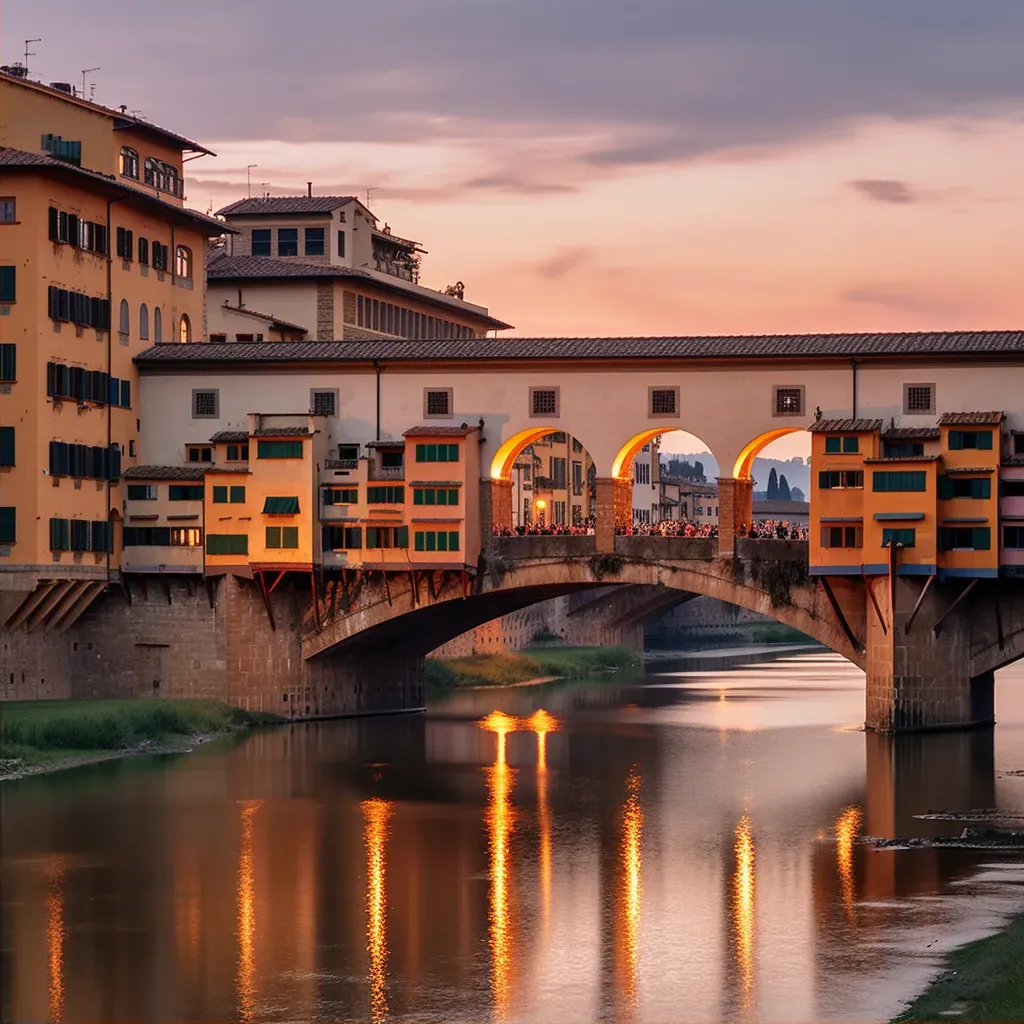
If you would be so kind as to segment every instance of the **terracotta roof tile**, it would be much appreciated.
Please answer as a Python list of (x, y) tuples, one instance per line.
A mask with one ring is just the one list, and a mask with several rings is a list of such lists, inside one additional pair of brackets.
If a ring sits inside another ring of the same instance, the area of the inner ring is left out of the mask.
[(254, 431), (252, 436), (259, 438), (264, 437), (307, 437), (312, 436), (312, 431), (306, 426), (280, 426), (276, 427), (263, 427)]
[(939, 420), (939, 426), (957, 426), (962, 425), (966, 426), (979, 425), (998, 425), (1004, 417), (1004, 413), (1000, 411), (972, 411), (970, 412), (954, 412), (943, 414)]
[(249, 434), (247, 430), (224, 430), (216, 433), (209, 438), (211, 443), (223, 443), (228, 442), (233, 443), (246, 442), (249, 438)]
[(203, 466), (166, 466), (144, 465), (131, 467), (123, 472), (124, 479), (162, 480), (183, 480), (202, 481), (206, 470)]
[(260, 197), (241, 199), (217, 211), (221, 216), (240, 216), (315, 213), (330, 213), (357, 200), (352, 196), (324, 196), (288, 196), (264, 198)]
[(899, 457), (895, 456), (885, 457), (866, 458), (863, 460), (865, 464), (872, 463), (891, 463), (914, 462), (935, 462), (941, 457), (936, 454), (934, 455), (916, 455)]
[(944, 472), (948, 475), (963, 475), (990, 474), (995, 472), (995, 467), (980, 467), (976, 468), (964, 467), (946, 466)]
[(877, 431), (882, 428), (883, 423), (882, 419), (834, 419), (830, 420), (818, 420), (807, 428), (811, 433), (834, 432), (845, 432), (864, 433)]
[(908, 427), (904, 428), (893, 428), (883, 432), (881, 437), (885, 440), (938, 440), (941, 436), (938, 427)]
[(457, 436), (466, 436), (480, 429), (480, 427), (464, 424), (460, 426), (435, 426), (423, 425), (415, 426), (404, 432), (403, 437), (434, 437)]

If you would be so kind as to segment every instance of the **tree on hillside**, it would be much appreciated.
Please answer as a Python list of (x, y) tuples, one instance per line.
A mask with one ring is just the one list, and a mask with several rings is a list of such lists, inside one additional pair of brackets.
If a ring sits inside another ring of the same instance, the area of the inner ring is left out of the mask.
[(701, 482), (705, 482), (704, 467), (702, 462), (696, 461), (694, 467), (694, 471), (695, 475)]
[(767, 487), (767, 500), (771, 501), (778, 500), (779, 496), (779, 485), (777, 472), (773, 466), (770, 471)]
[(805, 495), (801, 488), (793, 486), (790, 490), (792, 500), (797, 501), (806, 501)]
[(783, 474), (780, 478), (778, 484), (778, 496), (780, 500), (787, 501), (791, 500), (791, 491), (785, 475)]

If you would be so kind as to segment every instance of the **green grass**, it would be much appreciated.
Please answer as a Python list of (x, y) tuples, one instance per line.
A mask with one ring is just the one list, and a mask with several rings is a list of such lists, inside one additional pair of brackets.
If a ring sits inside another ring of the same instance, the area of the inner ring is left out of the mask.
[(110, 699), (106, 700), (5, 702), (0, 705), (0, 760), (21, 760), (37, 764), (47, 764), (59, 760), (130, 749), (148, 741), (154, 742), (202, 734), (226, 733), (243, 726), (275, 720), (274, 716), (248, 712), (211, 700), (154, 700)]
[(1007, 1022), (1024, 1020), (1024, 917), (1019, 917), (1001, 932), (961, 947), (947, 955), (947, 970), (895, 1020), (901, 1022), (946, 1021), (983, 1022)]
[(615, 671), (640, 665), (640, 657), (625, 647), (531, 648), (517, 654), (505, 652), (450, 659), (426, 659), (425, 676), (428, 688), (435, 691), (444, 691), (466, 687), (507, 685), (543, 677), (577, 678), (603, 671)]

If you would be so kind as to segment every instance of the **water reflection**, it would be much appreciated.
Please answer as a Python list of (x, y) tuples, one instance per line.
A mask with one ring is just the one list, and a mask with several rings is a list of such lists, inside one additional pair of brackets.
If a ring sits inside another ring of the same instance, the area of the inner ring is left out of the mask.
[(854, 906), (856, 895), (856, 879), (853, 852), (859, 831), (862, 815), (860, 807), (854, 805), (844, 809), (836, 820), (835, 827), (837, 864), (842, 890), (842, 899), (847, 918), (851, 924), (855, 923)]
[(238, 960), (237, 983), (237, 996), (239, 1017), (244, 1022), (252, 1021), (255, 1009), (256, 971), (254, 950), (256, 929), (253, 842), (254, 819), (262, 800), (243, 802), (241, 810), (241, 836), (237, 880)]
[(548, 940), (550, 923), (552, 872), (552, 828), (551, 815), (548, 799), (548, 781), (546, 739), (548, 733), (558, 729), (558, 721), (544, 709), (539, 709), (526, 720), (526, 725), (535, 732), (537, 745), (536, 764), (536, 775), (539, 833), (539, 862), (541, 914), (544, 944), (546, 949)]
[(67, 867), (66, 859), (59, 855), (49, 858), (45, 871), (49, 885), (46, 897), (47, 919), (46, 933), (47, 938), (49, 980), (49, 1017), (52, 1024), (61, 1024), (64, 1020), (64, 947), (66, 931), (64, 910), (65, 904), (65, 894), (64, 890)]
[(754, 974), (754, 916), (755, 884), (755, 852), (750, 819), (745, 814), (739, 821), (735, 829), (734, 855), (735, 859), (732, 902), (736, 960), (739, 970), (742, 992), (741, 1007), (744, 1012), (749, 1011), (752, 1001)]
[(375, 1024), (385, 1019), (388, 1009), (386, 987), (387, 978), (386, 971), (388, 953), (386, 923), (387, 898), (386, 893), (386, 848), (391, 807), (389, 802), (378, 799), (363, 801), (361, 806), (364, 818), (364, 837), (366, 849), (367, 948), (369, 956), (370, 1000), (371, 1021)]
[(511, 804), (512, 772), (508, 765), (506, 743), (508, 733), (515, 729), (516, 720), (496, 711), (480, 722), (481, 727), (496, 734), (495, 762), (487, 771), (489, 802), (486, 818), (489, 843), (490, 879), (490, 905), (489, 909), (492, 999), (495, 1015), (500, 1021), (507, 1017), (511, 1001), (512, 977), (512, 945), (510, 910), (510, 865), (509, 848), (514, 819), (514, 813)]
[(625, 965), (625, 976), (623, 989), (629, 1008), (635, 1007), (637, 1000), (639, 973), (641, 890), (641, 847), (643, 827), (643, 812), (638, 798), (642, 779), (635, 765), (630, 771), (627, 781), (627, 798), (623, 807), (622, 833), (623, 906)]

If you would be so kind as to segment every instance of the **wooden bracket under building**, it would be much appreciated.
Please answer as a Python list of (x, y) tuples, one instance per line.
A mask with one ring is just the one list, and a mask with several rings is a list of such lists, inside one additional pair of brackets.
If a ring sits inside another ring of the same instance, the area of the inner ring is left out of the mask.
[(922, 605), (926, 595), (937, 577), (933, 574), (928, 577), (924, 585), (916, 603), (904, 627), (904, 632), (909, 635), (913, 623)]
[(946, 610), (940, 616), (933, 625), (931, 629), (933, 637), (938, 637), (941, 624), (977, 586), (980, 580), (976, 577), (968, 585), (954, 600)]
[(862, 580), (883, 632), (883, 635), (887, 635), (887, 625), (877, 600), (872, 589), (867, 576), (861, 576)]
[(311, 592), (313, 604), (313, 610), (314, 622), (317, 633), (322, 632), (323, 627), (320, 612), (320, 605), (316, 577), (314, 571), (310, 570), (311, 588)]
[(270, 595), (266, 585), (265, 576), (263, 570), (256, 570), (255, 574), (258, 581), (272, 631), (276, 631), (276, 627), (273, 615), (270, 599)]
[(208, 598), (209, 606), (212, 610), (215, 606), (215, 583), (213, 579), (207, 576), (204, 580)]
[(995, 618), (997, 630), (998, 648), (1001, 652), (1005, 646), (1005, 638), (998, 594), (994, 597), (994, 604)]
[(829, 582), (826, 576), (815, 577), (820, 581), (831, 606), (838, 620), (840, 625), (849, 641), (855, 650), (863, 650), (862, 646), (854, 634), (837, 600)]

